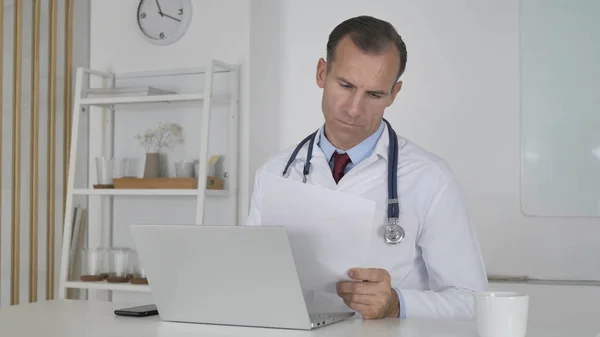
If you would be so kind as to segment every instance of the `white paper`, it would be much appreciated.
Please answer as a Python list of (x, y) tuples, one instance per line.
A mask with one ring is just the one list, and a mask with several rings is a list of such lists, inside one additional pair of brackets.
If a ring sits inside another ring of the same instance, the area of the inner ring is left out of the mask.
[(336, 283), (342, 280), (349, 280), (347, 273), (349, 269), (356, 267), (364, 268), (367, 261), (367, 251), (370, 241), (376, 205), (374, 201), (357, 196), (327, 189), (314, 185), (302, 183), (271, 174), (265, 176), (261, 183), (264, 197), (262, 201), (261, 216), (263, 226), (286, 226), (302, 288), (316, 292), (336, 293)]

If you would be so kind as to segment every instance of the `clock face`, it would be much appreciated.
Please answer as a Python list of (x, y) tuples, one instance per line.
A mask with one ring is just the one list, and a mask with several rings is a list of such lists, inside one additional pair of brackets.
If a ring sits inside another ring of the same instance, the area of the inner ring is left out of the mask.
[(191, 0), (140, 0), (137, 13), (137, 20), (139, 28), (146, 39), (153, 43), (165, 45), (173, 43), (181, 38), (188, 28), (191, 18)]

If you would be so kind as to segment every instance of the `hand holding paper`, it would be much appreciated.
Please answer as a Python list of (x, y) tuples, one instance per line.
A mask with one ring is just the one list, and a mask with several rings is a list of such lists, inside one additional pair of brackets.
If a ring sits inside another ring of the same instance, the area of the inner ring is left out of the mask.
[(355, 281), (342, 281), (337, 284), (337, 293), (344, 301), (348, 307), (362, 314), (364, 319), (375, 319), (387, 317), (399, 317), (399, 302), (397, 293), (391, 287), (391, 278), (388, 272), (383, 269), (374, 269), (356, 268), (348, 271), (348, 276)]

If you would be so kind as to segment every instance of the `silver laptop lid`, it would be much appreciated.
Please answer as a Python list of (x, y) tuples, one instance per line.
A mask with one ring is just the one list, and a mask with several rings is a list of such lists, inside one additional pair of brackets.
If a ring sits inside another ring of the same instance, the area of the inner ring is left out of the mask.
[(311, 325), (287, 235), (285, 227), (216, 226), (198, 225), (131, 225), (135, 245), (149, 282), (155, 302), (162, 320), (202, 323), (300, 329), (310, 329)]

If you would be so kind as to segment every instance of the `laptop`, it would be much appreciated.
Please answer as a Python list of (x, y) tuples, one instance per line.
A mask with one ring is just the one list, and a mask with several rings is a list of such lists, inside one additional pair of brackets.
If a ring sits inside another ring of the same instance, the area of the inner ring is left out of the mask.
[(287, 233), (286, 227), (243, 226), (172, 225), (132, 225), (131, 230), (138, 255), (145, 272), (161, 319), (166, 321), (241, 326), (311, 330), (353, 317), (354, 312), (309, 312), (301, 287)]

